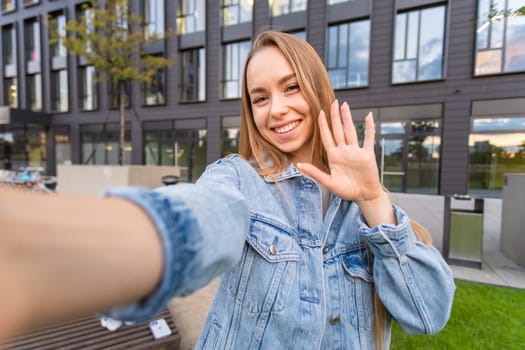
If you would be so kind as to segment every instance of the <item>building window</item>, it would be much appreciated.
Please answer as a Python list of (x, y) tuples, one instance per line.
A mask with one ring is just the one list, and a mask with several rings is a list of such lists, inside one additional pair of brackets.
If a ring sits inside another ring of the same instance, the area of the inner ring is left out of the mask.
[(381, 134), (379, 152), (381, 180), (384, 186), (393, 192), (402, 192), (432, 194), (438, 193), (441, 140), (440, 122), (436, 120), (416, 120), (407, 122), (384, 122), (379, 125)]
[(180, 0), (180, 6), (177, 11), (177, 27), (178, 33), (182, 34), (186, 34), (203, 31), (205, 30), (206, 6), (206, 0)]
[(181, 66), (182, 72), (181, 76), (182, 78), (181, 101), (185, 102), (204, 101), (206, 97), (205, 95), (206, 81), (205, 82), (206, 75), (205, 52), (204, 48), (186, 50), (181, 52)]
[(166, 94), (165, 90), (166, 72), (165, 68), (160, 68), (151, 79), (149, 83), (144, 84), (144, 105), (148, 106), (161, 105), (166, 104)]
[(328, 32), (328, 51), (327, 68), (334, 88), (351, 88), (368, 86), (369, 57), (370, 47), (370, 20), (363, 20), (353, 22), (335, 25), (330, 26)]
[(16, 28), (14, 24), (10, 24), (2, 27), (2, 52), (4, 80), (3, 81), (3, 89), (4, 97), (3, 104), (13, 108), (18, 108), (18, 89), (17, 66), (17, 61)]
[(3, 62), (4, 66), (11, 65), (16, 65), (17, 61), (17, 56), (16, 54), (17, 50), (16, 41), (17, 43), (16, 36), (16, 28), (13, 23), (2, 27), (2, 52)]
[(53, 126), (54, 144), (55, 158), (55, 162), (57, 165), (62, 164), (68, 165), (72, 163), (71, 142), (70, 131), (68, 126)]
[(51, 112), (66, 112), (69, 110), (68, 97), (69, 84), (68, 83), (68, 74), (67, 69), (52, 70), (50, 79), (51, 85)]
[[(66, 15), (61, 11), (54, 13), (50, 14), (49, 27), (49, 38), (60, 38), (66, 35), (65, 27), (66, 23)], [(67, 51), (63, 44), (63, 39), (59, 39), (54, 43), (50, 44), (50, 53), (51, 57), (63, 57), (67, 56)]]
[(222, 98), (239, 98), (241, 95), (241, 78), (244, 64), (250, 49), (250, 42), (247, 41), (232, 43), (223, 45), (223, 68), (222, 73), (223, 77), (222, 82), (223, 87), (222, 92)]
[(16, 0), (1, 0), (1, 8), (2, 12), (10, 12), (16, 10)]
[(301, 11), (305, 11), (307, 7), (307, 0), (270, 0), (270, 3), (272, 14), (275, 17)]
[(92, 66), (83, 66), (79, 68), (78, 72), (78, 76), (79, 106), (80, 111), (91, 111), (97, 109), (98, 105), (96, 75), (95, 68)]
[(516, 11), (525, 6), (525, 0), (511, 0), (507, 1), (499, 0), (478, 0), (478, 16), (476, 32), (476, 50), (475, 75), (483, 75), (504, 73), (521, 71), (525, 71), (525, 16), (518, 16)]
[(222, 117), (222, 141), (221, 156), (224, 157), (230, 154), (234, 153), (238, 153), (240, 130), (241, 117)]
[[(95, 29), (94, 28), (94, 10), (91, 8), (89, 3), (84, 3), (77, 6), (77, 17), (79, 22), (85, 25), (86, 31), (86, 35), (89, 36), (89, 34), (93, 33)], [(85, 40), (85, 47), (87, 52), (91, 52), (92, 45), (91, 40)]]
[(253, 0), (223, 0), (222, 10), (223, 18), (223, 25), (225, 26), (238, 24), (252, 21), (252, 16)]
[(204, 119), (187, 120), (144, 122), (144, 152), (146, 165), (168, 165), (180, 167), (181, 171), (180, 180), (184, 182), (195, 182), (204, 171), (207, 164), (207, 132)]
[(42, 83), (41, 74), (32, 74), (27, 76), (26, 82), (27, 86), (27, 96), (28, 108), (33, 111), (42, 111)]
[(332, 5), (340, 3), (348, 2), (350, 1), (354, 1), (352, 0), (328, 0), (328, 5)]
[(443, 78), (445, 31), (446, 5), (399, 13), (396, 16), (394, 46), (394, 53), (392, 71), (392, 83), (401, 83), (434, 80)]
[[(103, 124), (81, 125), (80, 128), (82, 164), (119, 164), (119, 123), (105, 123)], [(132, 149), (130, 141), (131, 140), (130, 123), (125, 123), (125, 141), (124, 148), (125, 152), (123, 162), (123, 164), (131, 164), (131, 155)]]
[(23, 1), (24, 7), (26, 7), (38, 4), (40, 3), (40, 0), (25, 0)]
[(473, 118), (469, 140), (469, 151), (470, 155), (469, 174), (469, 192), (479, 196), (490, 197), (500, 197), (503, 186), (503, 174), (508, 173), (525, 173), (525, 115), (520, 116), (484, 118)]
[(165, 27), (165, 11), (164, 0), (143, 0), (144, 22), (144, 37), (148, 40), (154, 39), (152, 40), (160, 39), (164, 37)]
[(39, 63), (41, 54), (40, 35), (40, 24), (36, 17), (25, 21), (25, 32), (24, 30), (25, 38), (25, 47), (26, 61), (28, 62)]
[(18, 86), (18, 82), (16, 77), (12, 77), (4, 79), (4, 104), (10, 107), (11, 108), (17, 108), (18, 106), (18, 92), (17, 94)]

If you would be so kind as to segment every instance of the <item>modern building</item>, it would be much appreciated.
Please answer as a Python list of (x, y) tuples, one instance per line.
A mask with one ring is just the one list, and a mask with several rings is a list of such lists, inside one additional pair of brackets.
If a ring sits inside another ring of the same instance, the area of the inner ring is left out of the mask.
[[(295, 33), (312, 44), (326, 64), (339, 100), (349, 102), (358, 125), (371, 110), (377, 122), (377, 154), (383, 182), (391, 191), (438, 194), (467, 193), (486, 196), (500, 196), (504, 172), (525, 172), (525, 14), (525, 0), (330, 0), (326, 1), (302, 0), (130, 0), (130, 9), (145, 16), (145, 35), (176, 29), (177, 34), (149, 47), (148, 52), (172, 58), (174, 65), (158, 73), (150, 84), (129, 84), (126, 132), (126, 162), (134, 164), (180, 165), (184, 168), (184, 181), (194, 181), (209, 162), (236, 150), (240, 120), (240, 82), (243, 63), (253, 38), (263, 29), (270, 28)], [(57, 30), (69, 19), (86, 15), (82, 0), (1, 0), (0, 26), (2, 51), (0, 77), (0, 154), (0, 169), (25, 164), (44, 166), (52, 175), (57, 164), (113, 164), (118, 162), (118, 114), (115, 89), (109, 84), (96, 81), (94, 68), (66, 51), (58, 44), (48, 45), (50, 31)], [(47, 18), (54, 19), (58, 26), (47, 26)]]

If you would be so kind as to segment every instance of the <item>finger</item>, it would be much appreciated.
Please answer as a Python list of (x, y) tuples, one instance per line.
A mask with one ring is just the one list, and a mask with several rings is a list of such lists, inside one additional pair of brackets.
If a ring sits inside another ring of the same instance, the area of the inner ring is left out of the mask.
[(298, 167), (301, 172), (305, 175), (315, 180), (322, 185), (328, 189), (331, 182), (330, 179), (330, 175), (322, 171), (313, 165), (309, 163), (297, 163)]
[(364, 149), (374, 152), (375, 134), (375, 124), (374, 122), (372, 113), (370, 111), (365, 118), (365, 136), (363, 146)]
[(344, 145), (346, 144), (341, 117), (341, 112), (339, 108), (339, 103), (336, 99), (331, 106), (331, 115), (332, 131), (336, 146), (337, 145)]
[(344, 128), (344, 133), (346, 140), (347, 144), (352, 145), (358, 145), (358, 140), (357, 133), (354, 125), (351, 113), (350, 108), (347, 102), (344, 102), (341, 108), (342, 117)]
[(319, 115), (319, 125), (321, 137), (322, 142), (325, 148), (325, 150), (335, 147), (334, 141), (328, 125), (328, 123), (324, 111), (321, 111)]

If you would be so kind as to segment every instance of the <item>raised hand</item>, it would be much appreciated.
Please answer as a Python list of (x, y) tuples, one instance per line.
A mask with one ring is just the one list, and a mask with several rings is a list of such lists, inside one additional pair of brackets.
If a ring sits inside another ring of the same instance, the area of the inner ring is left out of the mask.
[[(357, 134), (351, 115), (350, 108), (346, 102), (339, 106), (337, 99), (331, 106), (331, 117), (332, 131), (330, 131), (325, 113), (321, 111), (319, 118), (319, 124), (322, 140), (327, 153), (330, 173), (326, 173), (311, 164), (303, 163), (298, 165), (301, 171), (306, 175), (311, 177), (327, 188), (331, 192), (343, 199), (354, 201), (359, 205), (369, 224), (388, 223), (393, 223), (393, 214), (390, 202), (380, 183), (377, 165), (374, 151), (375, 129), (372, 114), (368, 114), (365, 119), (365, 136), (363, 147), (359, 146)], [(377, 210), (386, 211), (386, 216), (381, 215), (375, 221)]]

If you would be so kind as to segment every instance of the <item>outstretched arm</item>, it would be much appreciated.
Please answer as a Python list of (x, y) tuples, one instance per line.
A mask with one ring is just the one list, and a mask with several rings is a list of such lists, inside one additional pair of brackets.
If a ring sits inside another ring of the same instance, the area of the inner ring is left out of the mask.
[(77, 196), (50, 196), (32, 193), (26, 193), (0, 188), (0, 311), (0, 339), (20, 331), (81, 315), (107, 309), (112, 306), (141, 299), (150, 293), (159, 282), (162, 271), (162, 247), (154, 226), (143, 210), (126, 200), (115, 198), (100, 198)]

